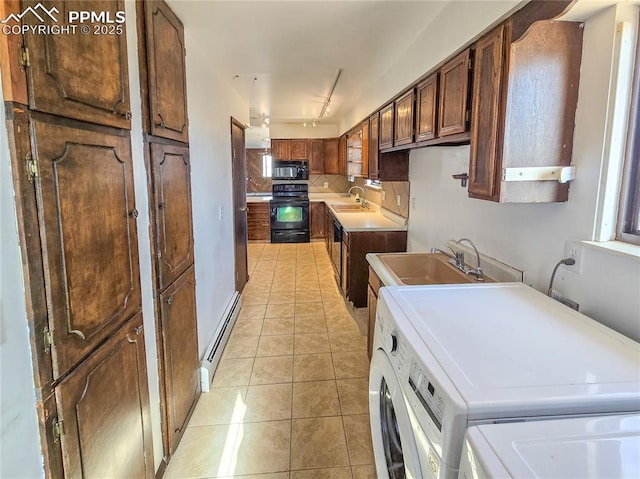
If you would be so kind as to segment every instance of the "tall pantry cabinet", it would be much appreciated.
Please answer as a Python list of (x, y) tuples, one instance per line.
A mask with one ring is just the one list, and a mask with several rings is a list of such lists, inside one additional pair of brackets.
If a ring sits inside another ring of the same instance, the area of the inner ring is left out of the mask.
[[(35, 389), (45, 471), (47, 477), (154, 477), (154, 470), (138, 253), (137, 207), (135, 202), (130, 134), (130, 104), (125, 33), (104, 36), (44, 35), (28, 30), (24, 37), (4, 34), (0, 42), (3, 88), (26, 290), (26, 302), (33, 356)], [(65, 23), (74, 2), (49, 1), (40, 6), (34, 2), (3, 2), (0, 13), (3, 19), (15, 13), (14, 22), (30, 25)], [(111, 14), (124, 10), (124, 1), (92, 1), (91, 8)], [(16, 16), (28, 8), (46, 8), (58, 16), (41, 20), (35, 15)]]
[[(39, 424), (46, 477), (123, 477), (150, 478), (155, 477), (141, 297), (137, 220), (130, 135), (131, 123), (130, 99), (125, 29), (113, 35), (43, 35), (31, 33), (0, 36), (0, 61), (21, 247)], [(165, 461), (173, 453), (199, 392), (189, 155), (182, 25), (163, 2), (139, 2), (138, 19), (144, 27), (139, 43), (143, 81), (143, 107), (154, 263), (154, 290)], [(36, 15), (17, 16), (27, 8), (45, 8), (55, 13), (57, 25), (64, 25), (75, 2), (45, 1), (2, 2), (0, 17), (30, 25), (42, 23)], [(123, 0), (95, 0), (90, 9), (107, 13), (113, 18), (125, 9)], [(43, 24), (54, 24), (54, 19), (45, 18)]]
[(200, 392), (198, 343), (197, 338), (192, 212), (189, 151), (185, 54), (183, 25), (164, 1), (137, 2), (139, 41), (140, 64), (147, 168), (149, 190), (153, 263), (155, 280), (154, 289), (160, 372), (161, 404), (164, 459), (165, 465), (175, 451)]

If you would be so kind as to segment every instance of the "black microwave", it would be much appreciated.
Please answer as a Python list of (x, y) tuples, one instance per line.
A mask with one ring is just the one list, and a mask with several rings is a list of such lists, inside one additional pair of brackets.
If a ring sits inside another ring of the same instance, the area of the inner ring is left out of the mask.
[(272, 168), (272, 180), (308, 180), (309, 174), (308, 162), (304, 161), (274, 161)]

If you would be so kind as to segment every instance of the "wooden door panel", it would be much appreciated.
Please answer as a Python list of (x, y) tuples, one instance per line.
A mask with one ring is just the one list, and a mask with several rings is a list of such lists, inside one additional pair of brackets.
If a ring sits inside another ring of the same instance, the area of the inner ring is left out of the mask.
[[(27, 70), (29, 86), (29, 105), (31, 109), (89, 122), (130, 129), (128, 71), (125, 33), (109, 35), (78, 34), (42, 35), (28, 31), (25, 39), (29, 52), (30, 66)], [(60, 12), (54, 15), (60, 23), (53, 23), (47, 16), (45, 22), (63, 27), (68, 17), (68, 10), (76, 10), (78, 4), (59, 0), (38, 2), (50, 11), (54, 7)], [(124, 11), (124, 0), (95, 0), (83, 3), (83, 10), (106, 11), (114, 19), (117, 11)], [(40, 24), (34, 15), (26, 15), (22, 21)], [(37, 1), (24, 2), (23, 8), (34, 7)]]
[(163, 290), (187, 269), (193, 262), (193, 235), (189, 148), (152, 143), (151, 148), (151, 166), (153, 178), (153, 206), (156, 210), (156, 256), (158, 271), (158, 289)]
[(43, 246), (50, 326), (54, 334), (54, 378), (59, 377), (86, 355), (128, 318), (140, 310), (140, 294), (136, 222), (130, 145), (128, 136), (116, 136), (37, 122), (31, 126), (39, 166), (38, 205)]
[(291, 159), (290, 146), (290, 141), (281, 139), (271, 139), (271, 152), (273, 159), (280, 160), (287, 160)]
[(309, 141), (310, 158), (309, 163), (309, 174), (324, 174), (323, 153), (323, 139), (314, 139)]
[(118, 477), (123, 478), (154, 478), (154, 470), (144, 340), (141, 315), (137, 315), (119, 330), (86, 361), (77, 368), (56, 387), (55, 394), (63, 432), (61, 439), (65, 477), (70, 478)]
[(185, 426), (189, 413), (199, 394), (200, 384), (198, 374), (198, 349), (196, 319), (196, 304), (194, 271), (192, 267), (168, 289), (160, 295), (161, 325), (167, 407), (167, 418), (170, 454), (174, 453)]
[(234, 213), (234, 246), (235, 268), (235, 283), (236, 291), (241, 292), (248, 280), (247, 245), (247, 239), (248, 235), (247, 224), (246, 181), (247, 176), (246, 171), (246, 154), (244, 125), (232, 118), (231, 122), (232, 164), (232, 182)]
[(394, 105), (392, 102), (380, 111), (379, 143), (379, 148), (382, 149), (393, 147), (394, 131), (393, 133), (394, 125)]
[(414, 103), (414, 91), (413, 89), (395, 101), (395, 123), (394, 146), (398, 146), (411, 143), (413, 142)]
[(503, 56), (504, 44), (504, 25), (496, 29), (478, 41), (476, 49), (474, 77), (473, 109), (473, 116), (471, 138), (469, 192), (471, 196), (489, 199), (497, 198), (498, 190), (497, 176), (501, 152), (498, 151), (498, 137), (500, 125), (500, 107), (504, 66)]
[(145, 3), (145, 14), (147, 45), (148, 73), (151, 134), (184, 142), (188, 142), (188, 124), (186, 86), (186, 76), (184, 38), (184, 28), (182, 24), (165, 2), (154, 1)]
[(379, 179), (379, 116), (377, 112), (369, 118), (369, 140), (368, 163), (368, 177), (371, 179)]
[(324, 174), (340, 174), (339, 159), (339, 142), (338, 138), (333, 138), (329, 139), (324, 139), (323, 142), (323, 154), (322, 152), (324, 166), (323, 168)]
[(438, 81), (438, 77), (437, 73), (424, 80), (417, 87), (416, 141), (425, 141), (435, 138), (436, 134), (437, 91)]
[(308, 141), (305, 139), (295, 139), (290, 141), (290, 156), (292, 160), (305, 160), (309, 158), (308, 150), (307, 145)]
[(469, 63), (470, 51), (467, 49), (443, 66), (440, 70), (440, 92), (438, 122), (438, 136), (443, 136), (466, 132), (467, 130), (467, 120), (466, 122), (469, 76)]

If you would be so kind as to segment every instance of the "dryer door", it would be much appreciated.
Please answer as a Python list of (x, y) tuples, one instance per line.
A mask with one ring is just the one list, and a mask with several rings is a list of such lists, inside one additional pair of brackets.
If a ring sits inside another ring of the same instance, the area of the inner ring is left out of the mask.
[(418, 479), (422, 478), (415, 440), (405, 400), (400, 385), (393, 368), (385, 353), (379, 349), (372, 355), (369, 383), (369, 398), (372, 439), (378, 478), (401, 479)]

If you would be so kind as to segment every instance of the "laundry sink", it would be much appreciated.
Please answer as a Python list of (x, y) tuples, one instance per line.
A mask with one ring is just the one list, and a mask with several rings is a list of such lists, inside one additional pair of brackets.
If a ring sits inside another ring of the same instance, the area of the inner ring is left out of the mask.
[(359, 205), (355, 204), (331, 204), (330, 206), (337, 212), (369, 212), (371, 211)]
[[(383, 265), (399, 283), (406, 285), (447, 284), (470, 283), (475, 283), (479, 281), (472, 275), (466, 275), (447, 262), (448, 258), (444, 255), (436, 253), (398, 253), (394, 254), (382, 254), (376, 255)], [(485, 277), (484, 282), (493, 282), (492, 278)]]

